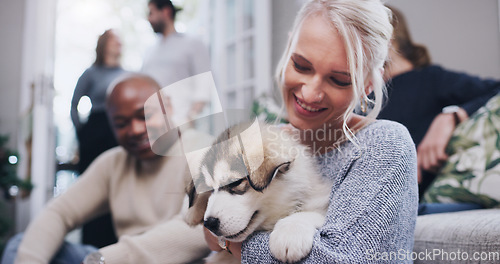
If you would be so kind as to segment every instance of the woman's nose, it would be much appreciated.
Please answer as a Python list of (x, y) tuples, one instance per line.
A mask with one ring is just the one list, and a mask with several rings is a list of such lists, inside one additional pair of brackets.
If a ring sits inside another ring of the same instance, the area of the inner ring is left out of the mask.
[(321, 79), (317, 78), (312, 78), (311, 80), (303, 84), (301, 88), (302, 98), (306, 103), (317, 103), (321, 102), (322, 98), (323, 98), (322, 83)]

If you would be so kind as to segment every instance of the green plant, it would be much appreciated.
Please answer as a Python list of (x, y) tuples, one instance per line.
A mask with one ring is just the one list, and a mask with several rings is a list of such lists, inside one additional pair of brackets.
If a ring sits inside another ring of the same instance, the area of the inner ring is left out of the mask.
[(16, 169), (18, 158), (18, 154), (14, 151), (11, 150), (6, 147), (8, 140), (8, 136), (4, 136), (0, 135), (0, 187), (2, 190), (6, 199), (10, 199), (11, 197), (16, 195), (20, 191), (29, 193), (33, 187), (33, 186), (30, 180), (22, 180), (17, 177), (17, 173)]
[[(18, 178), (16, 169), (18, 158), (17, 153), (6, 147), (8, 140), (8, 136), (4, 136), (0, 135), (0, 187), (6, 200), (10, 200), (13, 196), (17, 196), (19, 192), (25, 195), (29, 193), (33, 187), (33, 186), (29, 180), (22, 180)], [(12, 216), (8, 212), (6, 204), (4, 200), (0, 198), (0, 252), (2, 252), (11, 230), (13, 226)]]
[(10, 216), (9, 216), (7, 207), (4, 201), (0, 199), (0, 255), (2, 255), (2, 253), (9, 237), (9, 234), (13, 226), (13, 222)]
[(285, 124), (289, 122), (284, 118), (280, 116), (281, 109), (276, 105), (272, 98), (264, 96), (261, 96), (253, 101), (252, 108), (252, 113), (261, 120), (268, 122), (273, 123), (273, 122)]

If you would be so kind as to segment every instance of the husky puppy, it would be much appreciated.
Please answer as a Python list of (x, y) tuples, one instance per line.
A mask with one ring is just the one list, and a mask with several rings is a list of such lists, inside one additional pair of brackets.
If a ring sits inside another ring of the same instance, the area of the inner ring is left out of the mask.
[[(313, 238), (316, 229), (322, 226), (328, 205), (330, 186), (320, 175), (314, 158), (307, 147), (295, 141), (288, 132), (275, 126), (255, 123), (241, 124), (232, 127), (223, 132), (203, 156), (198, 174), (187, 190), (190, 197), (190, 207), (186, 216), (186, 222), (191, 225), (196, 225), (201, 223), (222, 241), (242, 242), (255, 231), (271, 231), (269, 243), (271, 254), (282, 262), (296, 262), (308, 255), (312, 248)], [(210, 263), (240, 263), (237, 259), (224, 250), (208, 258)], [(199, 190), (211, 190), (200, 194)]]

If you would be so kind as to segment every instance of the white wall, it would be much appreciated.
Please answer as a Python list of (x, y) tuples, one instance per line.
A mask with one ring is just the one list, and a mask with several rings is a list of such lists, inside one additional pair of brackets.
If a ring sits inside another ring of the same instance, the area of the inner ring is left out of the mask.
[(17, 140), (17, 130), (19, 110), (19, 94), (21, 83), (21, 70), (24, 18), (25, 1), (21, 0), (0, 0), (0, 59), (0, 134), (10, 134), (9, 148), (15, 148)]
[[(17, 172), (20, 178), (25, 178), (30, 174), (32, 182), (35, 186), (31, 193), (30, 199), (17, 199), (16, 213), (16, 227), (17, 231), (24, 229), (30, 219), (38, 213), (52, 193), (55, 163), (54, 158), (54, 136), (52, 124), (52, 90), (54, 35), (55, 0), (0, 0), (0, 72), (0, 134), (8, 133), (11, 137), (9, 146), (17, 150), (20, 154), (20, 161)], [(33, 133), (31, 153), (27, 152), (26, 143), (32, 129)], [(30, 116), (32, 106), (32, 123)]]
[(302, 0), (272, 0), (272, 67), (272, 73), (274, 76), (274, 71), (279, 60), (284, 51), (288, 37), (288, 34), (292, 28), (295, 17), (301, 6), (304, 1)]
[[(271, 70), (270, 74), (273, 78), (273, 85), (275, 86), (274, 76), (277, 65), (285, 49), (288, 38), (288, 35), (292, 28), (296, 15), (300, 9), (305, 0), (272, 0), (272, 16), (271, 21), (272, 25), (271, 32), (272, 37), (271, 44)], [(280, 94), (275, 88), (273, 91), (273, 96), (280, 106), (281, 100)]]
[(485, 77), (500, 79), (500, 55), (499, 0), (389, 0), (388, 3), (402, 11), (405, 16), (413, 38), (415, 42), (426, 45), (430, 51), (433, 62), (441, 65), (447, 68)]

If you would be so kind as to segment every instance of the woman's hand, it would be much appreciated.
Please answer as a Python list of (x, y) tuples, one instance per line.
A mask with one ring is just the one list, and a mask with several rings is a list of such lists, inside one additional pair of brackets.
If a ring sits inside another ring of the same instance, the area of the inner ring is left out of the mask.
[(222, 250), (223, 249), (219, 246), (217, 237), (212, 234), (208, 229), (204, 227), (204, 236), (210, 250), (214, 251), (218, 251), (217, 252)]
[[(211, 233), (207, 228), (204, 228), (204, 236), (210, 250), (218, 252), (222, 250), (218, 243), (218, 238)], [(228, 248), (232, 255), (236, 257), (237, 259), (241, 259), (241, 249), (242, 243), (240, 242), (229, 242)]]
[[(417, 155), (419, 173), (421, 170), (437, 173), (448, 158), (448, 156), (445, 151), (447, 145), (456, 127), (454, 114), (451, 113), (447, 114), (442, 113), (435, 117), (423, 139), (417, 148)], [(458, 113), (459, 123), (468, 118), (467, 113), (461, 107)], [(418, 176), (418, 181), (422, 182), (421, 175), (420, 172)]]

